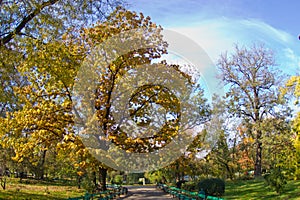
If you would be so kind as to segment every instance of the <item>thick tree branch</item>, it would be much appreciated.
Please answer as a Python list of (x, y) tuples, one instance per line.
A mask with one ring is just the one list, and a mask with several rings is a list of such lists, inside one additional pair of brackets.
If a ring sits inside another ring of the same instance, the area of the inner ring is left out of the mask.
[(42, 11), (45, 7), (50, 6), (56, 3), (59, 0), (50, 0), (45, 2), (44, 2), (34, 10), (28, 15), (25, 17), (23, 19), (17, 27), (7, 35), (5, 37), (1, 38), (0, 42), (0, 46), (4, 45), (11, 41), (14, 37), (16, 35), (20, 34), (22, 30), (26, 25), (27, 24)]

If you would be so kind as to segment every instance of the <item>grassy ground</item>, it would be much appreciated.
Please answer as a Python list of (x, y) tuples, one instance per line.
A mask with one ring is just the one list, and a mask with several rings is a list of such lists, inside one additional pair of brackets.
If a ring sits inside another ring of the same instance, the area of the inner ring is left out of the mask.
[[(32, 180), (24, 180), (21, 184), (18, 179), (8, 179), (6, 191), (0, 188), (0, 199), (3, 200), (13, 199), (16, 200), (59, 200), (66, 199), (70, 197), (75, 197), (80, 196), (84, 194), (84, 190), (79, 190), (73, 183), (73, 185), (68, 182), (44, 182)], [(285, 189), (285, 193), (281, 195), (278, 195), (265, 185), (263, 178), (258, 180), (236, 181), (226, 183), (226, 192), (224, 197), (226, 200), (235, 199), (241, 199), (245, 200), (258, 199), (275, 200), (279, 199), (284, 200), (300, 200), (300, 181), (289, 181)]]
[(11, 178), (12, 179), (7, 179), (7, 185), (6, 190), (0, 189), (0, 199), (3, 200), (13, 199), (14, 200), (37, 200), (35, 199), (44, 200), (55, 200), (53, 199), (59, 200), (66, 199), (70, 197), (75, 197), (80, 196), (84, 194), (84, 190), (80, 190), (75, 186), (69, 184), (65, 182), (45, 182), (30, 180), (25, 180), (20, 184), (19, 179), (15, 179)]
[(232, 199), (243, 199), (251, 200), (262, 199), (266, 200), (270, 199), (275, 200), (279, 199), (286, 200), (300, 200), (300, 181), (288, 181), (288, 183), (285, 188), (285, 192), (283, 194), (279, 195), (275, 192), (270, 189), (265, 183), (263, 179), (258, 180), (236, 181), (226, 183), (226, 187), (225, 194), (224, 198), (227, 200)]

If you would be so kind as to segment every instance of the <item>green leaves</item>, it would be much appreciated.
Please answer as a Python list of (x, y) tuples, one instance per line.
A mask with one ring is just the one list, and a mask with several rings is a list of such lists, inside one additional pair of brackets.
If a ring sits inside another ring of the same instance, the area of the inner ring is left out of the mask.
[(287, 183), (287, 178), (284, 174), (280, 167), (275, 167), (275, 168), (271, 170), (271, 173), (265, 176), (266, 183), (274, 190), (279, 194), (283, 193), (284, 191), (284, 187)]
[(105, 18), (107, 14), (113, 10), (118, 5), (122, 4), (122, 1), (106, 1), (108, 0), (94, 1), (87, 0), (81, 1), (76, 1), (68, 0), (64, 1), (60, 0), (36, 1), (32, 0), (26, 1), (17, 0), (15, 1), (5, 1), (0, 3), (1, 8), (0, 12), (1, 18), (0, 46), (5, 45), (11, 42), (16, 42), (22, 37), (39, 39), (45, 42), (59, 38), (67, 30), (75, 30), (74, 26), (80, 28), (94, 23)]

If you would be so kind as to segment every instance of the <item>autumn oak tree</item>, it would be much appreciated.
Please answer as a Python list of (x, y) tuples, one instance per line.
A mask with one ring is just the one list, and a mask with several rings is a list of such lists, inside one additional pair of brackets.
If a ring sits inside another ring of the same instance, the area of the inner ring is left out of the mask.
[[(127, 81), (119, 83), (121, 79), (126, 77), (130, 80), (137, 80), (136, 77), (145, 76), (149, 76), (148, 71), (156, 71), (159, 69), (152, 65), (153, 69), (142, 66), (150, 66), (151, 62), (160, 57), (167, 52), (167, 44), (163, 39), (161, 33), (162, 28), (151, 21), (149, 17), (143, 17), (145, 16), (121, 9), (115, 12), (108, 18), (107, 22), (96, 24), (94, 27), (83, 30), (84, 40), (90, 53), (99, 45), (114, 36), (118, 36), (117, 41), (124, 43), (129, 42), (133, 49), (124, 54), (118, 55), (116, 59), (108, 63), (99, 61), (103, 57), (108, 60), (113, 56), (111, 52), (120, 52), (120, 43), (116, 42), (109, 43), (109, 48), (110, 52), (101, 49), (96, 52), (105, 52), (99, 57), (96, 56), (88, 58), (94, 62), (88, 64), (97, 66), (87, 71), (95, 71), (100, 74), (99, 78), (93, 80), (97, 83), (95, 91), (87, 92), (93, 95), (90, 98), (87, 93), (78, 107), (78, 122), (87, 110), (95, 110), (97, 117), (97, 126), (101, 127), (103, 134), (100, 139), (99, 135), (95, 134), (90, 134), (89, 136), (93, 142), (89, 142), (89, 147), (97, 151), (100, 145), (101, 150), (107, 150), (106, 141), (111, 142), (126, 152), (133, 153), (146, 153), (155, 152), (165, 145), (171, 142), (177, 134), (180, 121), (180, 103), (175, 95), (180, 95), (184, 96), (186, 91), (182, 90), (174, 95), (164, 84), (171, 84), (175, 85), (179, 82), (182, 83), (181, 88), (197, 84), (193, 82), (190, 75), (181, 71), (180, 66), (174, 65), (169, 65), (164, 62), (160, 64), (166, 68), (159, 74), (167, 78), (171, 74), (172, 70), (178, 72), (179, 76), (183, 81), (166, 79), (161, 79), (160, 85), (146, 84), (131, 93), (128, 110), (126, 110), (126, 105), (120, 109), (130, 113), (130, 117), (140, 127), (145, 126), (151, 122), (155, 117), (151, 116), (151, 111), (159, 105), (166, 110), (167, 115), (172, 116), (163, 123), (160, 130), (152, 135), (148, 133), (147, 137), (134, 137), (130, 135), (133, 131), (131, 129), (129, 134), (121, 128), (119, 123), (114, 116), (114, 112), (117, 108), (111, 103), (114, 101), (113, 94), (115, 90), (122, 90), (116, 86), (126, 88), (130, 88), (134, 82)], [(191, 121), (187, 123), (192, 124), (190, 126), (207, 121), (209, 113), (206, 101), (203, 97), (203, 91), (198, 87), (195, 93), (195, 97), (190, 99), (189, 103), (197, 107), (193, 112), (189, 112)], [(140, 37), (142, 41), (153, 46), (145, 48), (134, 47), (134, 42), (130, 43), (131, 41), (140, 40)], [(80, 89), (82, 86), (85, 93), (90, 87), (91, 83), (84, 87), (84, 83), (91, 80), (85, 80), (86, 76), (80, 76), (83, 81), (77, 85)], [(117, 162), (125, 165), (134, 165), (137, 163), (130, 163), (128, 158)], [(139, 65), (143, 71), (140, 75), (136, 70)], [(105, 168), (100, 168), (101, 173), (105, 174)], [(110, 159), (113, 164), (117, 159)], [(165, 156), (160, 159), (165, 159), (169, 156)]]
[[(124, 3), (120, 1), (62, 1), (58, 0), (40, 1), (5, 1), (0, 1), (1, 26), (0, 31), (0, 70), (1, 84), (0, 88), (1, 136), (1, 151), (6, 152), (17, 161), (21, 163), (29, 163), (36, 171), (37, 178), (42, 178), (45, 162), (50, 152), (55, 154), (60, 151), (66, 142), (72, 140), (74, 144), (79, 144), (76, 138), (72, 137), (73, 130), (72, 125), (73, 121), (71, 95), (72, 83), (79, 65), (79, 61), (83, 59), (82, 52), (78, 43), (75, 48), (74, 42), (62, 36), (74, 34), (78, 37), (80, 29), (98, 21), (104, 21), (111, 11), (117, 6)], [(9, 166), (10, 161), (6, 160), (3, 164)]]
[(254, 172), (255, 176), (261, 176), (262, 170), (262, 152), (263, 148), (262, 133), (262, 127), (261, 125), (264, 119), (271, 116), (275, 117), (279, 113), (276, 113), (276, 106), (278, 109), (281, 102), (278, 93), (278, 87), (283, 78), (277, 73), (279, 72), (274, 70), (275, 63), (273, 53), (268, 49), (260, 45), (254, 45), (249, 48), (244, 47), (240, 47), (236, 45), (234, 53), (232, 55), (222, 54), (218, 62), (218, 66), (220, 73), (221, 80), (228, 86), (228, 91), (226, 95), (228, 99), (228, 105), (231, 111), (236, 117), (240, 117), (248, 123), (255, 142), (255, 147), (256, 151), (255, 156), (255, 161)]
[[(70, 153), (69, 161), (77, 170), (79, 177), (88, 169), (98, 170), (100, 183), (104, 191), (106, 186), (106, 175), (108, 167), (92, 158), (80, 140), (74, 122), (74, 115), (78, 114), (76, 109), (72, 111), (74, 80), (83, 61), (93, 48), (110, 38), (122, 32), (141, 28), (149, 31), (143, 36), (157, 45), (152, 48), (136, 49), (121, 56), (105, 67), (106, 71), (99, 79), (99, 87), (94, 91), (95, 97), (92, 105), (97, 112), (99, 124), (114, 143), (123, 146), (126, 151), (143, 151), (147, 148), (153, 151), (159, 148), (148, 140), (132, 139), (120, 130), (112, 131), (114, 120), (111, 113), (111, 95), (117, 80), (137, 65), (149, 64), (154, 60), (167, 52), (167, 44), (163, 40), (161, 33), (161, 27), (150, 21), (149, 17), (119, 8), (101, 21), (76, 31), (73, 27), (78, 22), (86, 25), (93, 21), (88, 18), (104, 13), (95, 13), (105, 1), (57, 1), (33, 2), (16, 1), (15, 3), (2, 1), (1, 14), (5, 16), (1, 22), (1, 57), (3, 58), (1, 67), (7, 73), (8, 85), (0, 89), (12, 95), (2, 97), (3, 113), (1, 120), (1, 147), (13, 149), (13, 159), (20, 163), (29, 161), (34, 168), (40, 170), (34, 171), (38, 177), (43, 179), (46, 159), (52, 157), (58, 160), (63, 159), (66, 152)], [(131, 102), (140, 106), (131, 108), (131, 115), (134, 120), (141, 125), (148, 123), (146, 119), (147, 107), (155, 103), (167, 108), (170, 114), (176, 114), (180, 105), (173, 94), (157, 84), (151, 87), (144, 87), (138, 95), (133, 95)], [(156, 134), (154, 139), (159, 142), (168, 142), (176, 133), (180, 115), (172, 121), (167, 122), (161, 132)], [(199, 110), (194, 110), (196, 116), (204, 116), (199, 120), (206, 121), (209, 113), (202, 90), (198, 90), (191, 103), (199, 103)], [(164, 64), (167, 68), (176, 70), (184, 80), (183, 84), (193, 84), (190, 76), (181, 71), (178, 66)], [(56, 14), (62, 14), (60, 19), (56, 20)], [(78, 11), (85, 13), (78, 16)], [(21, 4), (23, 9), (17, 9)], [(53, 152), (56, 156), (48, 155)], [(148, 98), (148, 104), (144, 104)], [(18, 79), (13, 78), (16, 75)]]

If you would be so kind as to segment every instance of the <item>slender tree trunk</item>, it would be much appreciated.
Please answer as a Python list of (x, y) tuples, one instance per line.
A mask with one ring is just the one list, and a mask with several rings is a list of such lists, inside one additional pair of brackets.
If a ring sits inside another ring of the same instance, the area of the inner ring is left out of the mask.
[(175, 183), (181, 180), (180, 177), (180, 170), (179, 172), (180, 168), (179, 163), (180, 162), (176, 161), (175, 177)]
[(6, 188), (6, 178), (4, 177), (0, 177), (0, 184), (4, 191)]
[(181, 174), (181, 180), (184, 180), (184, 175), (185, 177), (184, 169)]
[(256, 152), (255, 167), (254, 172), (254, 176), (256, 177), (260, 177), (262, 174), (262, 142), (260, 141), (261, 137), (261, 136), (260, 132), (257, 136), (256, 145), (257, 143)]
[(103, 191), (107, 190), (106, 185), (107, 169), (108, 168), (103, 167), (99, 167), (99, 178), (101, 190)]
[(230, 180), (233, 180), (233, 170), (231, 170), (228, 164), (229, 163), (225, 163), (225, 167), (228, 173)]
[(78, 175), (77, 179), (78, 177), (78, 189), (81, 189), (82, 176)]
[(97, 187), (97, 182), (96, 171), (93, 171), (92, 175), (93, 173), (93, 182), (96, 189)]

